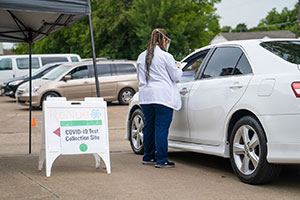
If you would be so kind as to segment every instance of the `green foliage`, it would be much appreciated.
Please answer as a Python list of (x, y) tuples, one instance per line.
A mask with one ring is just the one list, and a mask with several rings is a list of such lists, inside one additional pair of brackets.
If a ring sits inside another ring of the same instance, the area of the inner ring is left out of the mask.
[(247, 32), (248, 30), (247, 25), (244, 23), (239, 23), (236, 27), (236, 28), (231, 31), (233, 32)]
[[(214, 1), (204, 0), (200, 1), (192, 0), (154, 0), (150, 1), (146, 0), (133, 0), (132, 7), (129, 12), (128, 11), (134, 33), (136, 36), (135, 44), (137, 44), (138, 49), (138, 53), (146, 49), (149, 41), (151, 32), (155, 28), (164, 28), (168, 33), (172, 40), (170, 48), (170, 52), (178, 59), (181, 58), (195, 49), (203, 46), (209, 43), (209, 42), (220, 30), (218, 20), (218, 16), (215, 15), (214, 3), (219, 2), (215, 0)], [(135, 58), (137, 55), (135, 52)]]
[(257, 27), (250, 29), (250, 31), (262, 31), (281, 30), (289, 30), (293, 32), (297, 31), (296, 30), (296, 25), (298, 4), (296, 3), (294, 8), (291, 10), (287, 10), (289, 9), (285, 7), (281, 12), (279, 12), (274, 8), (270, 11), (266, 17), (261, 20)]
[(16, 54), (29, 54), (29, 46), (28, 44), (20, 43), (15, 45), (16, 47), (13, 48), (12, 51)]
[[(221, 31), (218, 22), (218, 17), (215, 12), (214, 4), (221, 0), (117, 0), (92, 0), (92, 21), (96, 53), (97, 57), (102, 57), (136, 59), (139, 53), (147, 48), (151, 32), (155, 28), (164, 28), (168, 32), (172, 42), (170, 48), (170, 52), (178, 59), (182, 58), (190, 52), (207, 44), (215, 35)], [(85, 19), (61, 30), (38, 42), (33, 45), (33, 53), (76, 53), (83, 57), (92, 57), (89, 33), (88, 20), (86, 17)], [(13, 52), (25, 54), (28, 53), (28, 45), (24, 44), (18, 44)]]
[(232, 30), (231, 26), (223, 26), (222, 28), (222, 32), (232, 32)]

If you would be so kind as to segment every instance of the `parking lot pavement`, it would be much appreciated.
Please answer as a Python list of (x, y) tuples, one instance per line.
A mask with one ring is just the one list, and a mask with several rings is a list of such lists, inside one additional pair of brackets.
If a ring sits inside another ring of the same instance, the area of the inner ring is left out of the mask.
[(271, 200), (278, 199), (300, 199), (300, 179), (299, 166), (289, 166), (285, 167), (279, 179), (267, 185), (259, 186), (253, 186), (241, 183), (233, 173), (228, 159), (195, 153), (178, 151), (170, 149), (169, 158), (177, 163), (174, 169), (157, 169), (152, 166), (141, 166), (141, 156), (133, 154), (128, 143), (124, 138), (125, 134), (125, 118), (128, 107), (113, 104), (108, 107), (110, 145), (112, 173), (107, 175), (104, 168), (95, 169), (95, 162), (92, 155), (61, 156), (54, 162), (51, 177), (47, 178), (44, 171), (37, 171), (39, 153), (40, 135), (42, 124), (42, 111), (38, 110), (33, 111), (37, 126), (32, 128), (32, 154), (28, 155), (28, 108), (17, 105), (12, 99), (5, 97), (0, 97), (0, 138), (0, 199), (82, 199), (196, 199), (215, 200), (222, 199), (226, 200), (233, 199), (243, 200), (248, 199)]

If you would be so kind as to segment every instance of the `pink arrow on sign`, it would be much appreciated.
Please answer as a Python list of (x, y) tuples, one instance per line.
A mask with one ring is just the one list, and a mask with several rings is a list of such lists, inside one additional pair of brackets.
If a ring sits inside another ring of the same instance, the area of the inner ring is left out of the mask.
[(59, 136), (60, 138), (60, 128), (56, 129), (53, 133)]

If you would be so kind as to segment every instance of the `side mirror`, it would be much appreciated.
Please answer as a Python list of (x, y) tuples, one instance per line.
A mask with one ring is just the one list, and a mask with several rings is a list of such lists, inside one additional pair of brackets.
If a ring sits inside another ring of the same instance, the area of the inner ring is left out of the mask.
[(65, 82), (71, 79), (72, 78), (71, 75), (66, 75), (65, 77), (64, 75), (63, 81), (65, 81)]

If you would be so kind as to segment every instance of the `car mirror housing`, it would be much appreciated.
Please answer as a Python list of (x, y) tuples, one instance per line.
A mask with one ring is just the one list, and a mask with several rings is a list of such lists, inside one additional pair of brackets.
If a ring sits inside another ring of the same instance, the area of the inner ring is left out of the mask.
[(66, 81), (70, 80), (72, 78), (71, 75), (67, 75), (65, 76), (64, 76), (63, 80)]

